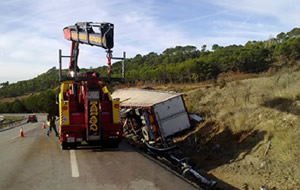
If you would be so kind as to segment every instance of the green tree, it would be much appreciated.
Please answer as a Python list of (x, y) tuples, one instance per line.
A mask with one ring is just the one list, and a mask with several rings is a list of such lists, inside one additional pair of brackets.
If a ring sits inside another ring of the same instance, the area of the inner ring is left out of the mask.
[(219, 47), (219, 45), (217, 44), (213, 44), (212, 49), (214, 51), (218, 49)]
[(27, 111), (27, 110), (23, 104), (19, 99), (16, 99), (15, 101), (11, 103), (11, 108), (10, 112), (13, 113), (26, 113)]
[(202, 44), (201, 51), (201, 52), (205, 52), (207, 47), (208, 46), (204, 44), (203, 46)]
[(0, 113), (10, 113), (11, 111), (11, 104), (7, 102), (5, 103), (0, 104)]

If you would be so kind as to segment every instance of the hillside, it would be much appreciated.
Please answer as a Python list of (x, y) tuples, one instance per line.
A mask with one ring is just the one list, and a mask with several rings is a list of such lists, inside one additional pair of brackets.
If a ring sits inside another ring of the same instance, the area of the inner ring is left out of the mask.
[[(300, 28), (293, 28), (290, 32), (277, 34), (276, 38), (271, 38), (264, 41), (250, 41), (243, 45), (231, 45), (224, 47), (214, 44), (211, 51), (204, 44), (199, 51), (195, 46), (178, 46), (166, 49), (160, 54), (152, 52), (143, 56), (139, 54), (132, 58), (126, 60), (126, 81), (134, 84), (140, 81), (159, 84), (170, 83), (202, 82), (207, 80), (216, 79), (221, 74), (233, 71), (238, 71), (244, 73), (255, 73), (264, 72), (270, 69), (276, 69), (294, 64), (300, 57)], [(33, 79), (12, 84), (5, 82), (0, 84), (0, 98), (6, 98), (15, 97), (43, 91), (47, 89), (58, 87), (58, 80), (57, 71), (54, 66), (53, 68)], [(102, 66), (95, 69), (82, 69), (81, 72), (90, 71), (96, 71), (100, 73), (100, 76), (107, 76), (107, 66)], [(112, 70), (113, 76), (120, 77), (121, 73), (121, 62), (117, 62), (112, 65)]]
[(192, 113), (196, 113), (206, 118), (205, 122), (198, 125), (195, 131), (182, 138), (178, 138), (177, 142), (197, 164), (197, 168), (205, 174), (213, 175), (219, 179), (240, 189), (247, 187), (250, 189), (258, 189), (264, 185), (269, 189), (298, 189), (300, 182), (299, 149), (300, 143), (298, 140), (300, 133), (300, 86), (300, 66), (295, 67), (283, 69), (280, 72), (259, 74), (247, 79), (239, 80), (244, 76), (240, 74), (233, 74), (229, 77), (221, 78), (214, 83), (187, 85), (170, 85), (150, 86), (153, 88), (163, 90), (173, 90), (184, 93), (185, 100), (188, 110)]
[(0, 97), (4, 98), (8, 98), (13, 97), (22, 96), (37, 92), (41, 92), (45, 90), (51, 89), (56, 87), (59, 85), (58, 78), (58, 72), (55, 67), (53, 67), (45, 73), (42, 74), (32, 79), (28, 80), (20, 81), (16, 83), (10, 84), (8, 82), (0, 84), (1, 88), (0, 89)]

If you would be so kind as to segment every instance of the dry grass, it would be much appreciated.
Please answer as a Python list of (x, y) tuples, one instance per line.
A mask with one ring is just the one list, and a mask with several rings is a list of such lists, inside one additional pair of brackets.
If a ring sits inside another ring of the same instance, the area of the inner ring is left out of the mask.
[[(174, 85), (170, 85), (152, 86), (152, 88), (164, 90), (171, 90), (184, 93), (185, 101), (189, 112), (196, 113), (206, 118), (209, 121), (197, 128), (197, 131), (186, 136), (182, 146), (189, 149), (194, 146), (195, 153), (191, 155), (194, 159), (198, 160), (200, 165), (212, 173), (221, 178), (223, 177), (240, 188), (246, 183), (251, 187), (257, 189), (262, 185), (266, 185), (270, 188), (275, 187), (278, 189), (297, 189), (300, 185), (300, 167), (300, 143), (299, 139), (300, 133), (300, 72), (289, 69), (272, 75), (268, 74), (257, 76), (248, 79), (236, 80), (233, 76), (229, 80), (223, 79), (212, 84)], [(264, 154), (270, 140), (271, 147), (266, 156)], [(221, 147), (218, 151), (214, 148), (216, 145)], [(243, 180), (240, 179), (241, 175)]]
[[(169, 84), (165, 85), (147, 84), (139, 84), (137, 88), (147, 88), (159, 90), (174, 91), (183, 93), (186, 105), (189, 112), (198, 114), (205, 118), (206, 122), (199, 125), (192, 131), (176, 139), (189, 156), (197, 162), (198, 167), (207, 171), (222, 180), (235, 186), (240, 189), (247, 183), (249, 189), (259, 189), (263, 184), (270, 189), (275, 187), (278, 189), (299, 189), (300, 185), (300, 148), (300, 141), (298, 140), (300, 135), (300, 64), (290, 68), (282, 68), (281, 71), (275, 70), (271, 70), (262, 74), (246, 75), (239, 73), (224, 73), (218, 80), (197, 84)], [(265, 154), (269, 141), (271, 146), (266, 155)]]
[(0, 100), (0, 104), (3, 103), (8, 102), (12, 102), (17, 99), (21, 100), (24, 99), (25, 99), (31, 95), (22, 95), (24, 96), (20, 96), (11, 98), (1, 98)]

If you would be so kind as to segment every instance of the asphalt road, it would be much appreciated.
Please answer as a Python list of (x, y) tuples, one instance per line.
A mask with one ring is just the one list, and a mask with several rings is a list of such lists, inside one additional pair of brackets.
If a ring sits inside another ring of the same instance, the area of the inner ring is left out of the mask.
[[(26, 124), (4, 131), (0, 132), (0, 190), (15, 190), (19, 189), (26, 190), (40, 190), (44, 189), (51, 190), (69, 189), (76, 190), (76, 189), (97, 190), (101, 189), (108, 190), (166, 190), (170, 189), (174, 190), (178, 189), (182, 190), (196, 189), (174, 174), (137, 152), (130, 146), (125, 143), (121, 143), (119, 149), (98, 149), (84, 148), (73, 150), (61, 150), (58, 138), (52, 132), (48, 138), (45, 129), (42, 129), (42, 123), (46, 119), (45, 115), (38, 115), (39, 122)], [(20, 127), (23, 127), (25, 138), (19, 137)]]

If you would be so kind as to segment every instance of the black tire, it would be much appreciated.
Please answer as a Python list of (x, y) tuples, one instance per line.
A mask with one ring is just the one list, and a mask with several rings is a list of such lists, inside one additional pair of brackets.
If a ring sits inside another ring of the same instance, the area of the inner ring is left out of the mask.
[(119, 147), (119, 143), (121, 142), (104, 142), (103, 145), (104, 148), (118, 148)]
[(61, 149), (63, 150), (67, 150), (68, 148), (69, 147), (65, 144), (67, 143), (61, 143)]
[(69, 147), (71, 149), (76, 149), (77, 147), (77, 145), (75, 144), (70, 144)]

